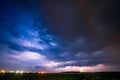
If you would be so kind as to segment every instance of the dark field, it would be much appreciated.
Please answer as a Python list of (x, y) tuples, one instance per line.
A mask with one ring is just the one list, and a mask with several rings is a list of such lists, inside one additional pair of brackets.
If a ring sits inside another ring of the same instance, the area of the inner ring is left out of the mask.
[(11, 74), (13, 73), (9, 74), (11, 73), (0, 74), (0, 80), (120, 80), (120, 73), (116, 72), (118, 73), (113, 72), (115, 73), (108, 72), (110, 73), (53, 73), (45, 74), (31, 73), (17, 74)]

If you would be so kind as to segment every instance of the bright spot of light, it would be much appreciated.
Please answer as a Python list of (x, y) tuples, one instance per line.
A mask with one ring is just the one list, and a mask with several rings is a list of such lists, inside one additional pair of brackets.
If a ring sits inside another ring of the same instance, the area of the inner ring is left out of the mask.
[(51, 42), (49, 43), (53, 46), (57, 46), (57, 44), (55, 43)]
[(23, 74), (23, 71), (20, 71), (21, 74)]
[(24, 72), (25, 71), (20, 71), (18, 70), (14, 73), (19, 74), (17, 73), (23, 74)]
[(6, 72), (3, 68), (1, 71), (0, 69), (0, 73), (5, 73)]
[(83, 68), (81, 66), (80, 68), (80, 72), (83, 72)]
[(37, 73), (41, 74), (46, 74), (48, 72), (44, 71), (41, 71)]
[(10, 73), (14, 73), (14, 71), (10, 70), (12, 71), (7, 71)]

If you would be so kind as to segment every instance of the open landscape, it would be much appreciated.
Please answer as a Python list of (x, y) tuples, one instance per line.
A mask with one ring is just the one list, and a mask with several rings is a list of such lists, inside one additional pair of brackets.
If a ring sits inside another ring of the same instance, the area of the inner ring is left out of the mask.
[(120, 80), (120, 73), (118, 72), (102, 72), (100, 73), (49, 73), (45, 74), (33, 73), (25, 73), (21, 74), (19, 73), (20, 74), (12, 73), (4, 73), (0, 74), (0, 80)]
[(0, 80), (120, 80), (120, 0), (0, 0)]

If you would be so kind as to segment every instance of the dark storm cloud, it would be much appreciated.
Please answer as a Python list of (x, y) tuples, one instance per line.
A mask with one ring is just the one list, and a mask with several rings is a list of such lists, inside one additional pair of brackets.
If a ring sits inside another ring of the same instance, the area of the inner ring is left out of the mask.
[[(101, 1), (96, 1), (96, 2), (93, 0), (85, 0), (87, 1), (82, 0), (76, 1), (78, 0), (72, 1), (74, 0), (59, 1), (61, 0), (54, 0), (50, 1), (46, 0), (44, 2), (39, 5), (42, 13), (44, 14), (44, 19), (47, 24), (45, 24), (50, 26), (47, 28), (50, 28), (51, 32), (56, 33), (54, 34), (60, 35), (64, 38), (66, 39), (70, 39), (67, 41), (74, 39), (76, 39), (80, 37), (85, 37), (95, 40), (98, 38), (102, 38), (106, 39), (107, 34), (111, 33), (112, 29), (111, 31), (110, 25), (107, 24), (112, 24), (116, 25), (115, 22), (116, 22), (115, 19), (118, 22), (118, 19), (116, 19), (118, 17), (119, 19), (119, 13), (118, 15), (114, 15), (118, 12), (118, 8), (116, 6), (115, 8), (115, 3), (118, 3), (114, 1), (107, 1), (109, 0)], [(115, 32), (116, 31), (115, 27), (117, 28), (119, 26), (115, 26), (114, 28)], [(41, 4), (45, 3), (44, 4), (44, 5)], [(111, 21), (112, 19), (113, 21), (113, 22)], [(116, 18), (114, 19), (112, 18)], [(103, 34), (104, 32), (104, 36)]]
[[(82, 65), (82, 61), (77, 61), (78, 60), (83, 59), (85, 60), (90, 59), (90, 61), (84, 64), (88, 65), (105, 64), (111, 64), (111, 62), (115, 63), (114, 59), (117, 58), (117, 62), (119, 58), (117, 57), (118, 56), (120, 56), (120, 52), (118, 48), (120, 47), (120, 32), (119, 23), (120, 19), (119, 2), (118, 0), (106, 0), (102, 1), (88, 0), (53, 0), (49, 1), (49, 0), (40, 1), (38, 0), (39, 4), (38, 4), (40, 11), (42, 15), (43, 21), (48, 28), (51, 32), (52, 33), (59, 37), (61, 44), (62, 49), (60, 53), (59, 53), (61, 57), (58, 58), (58, 60), (74, 60), (78, 62), (75, 64), (78, 65)], [(107, 50), (108, 52), (101, 51), (103, 50), (107, 48), (108, 47), (115, 47), (117, 48), (112, 48)], [(100, 55), (93, 56), (94, 54), (95, 53), (99, 51), (100, 51), (102, 52), (98, 54)], [(83, 54), (78, 57), (74, 56), (78, 54), (80, 53)], [(117, 51), (112, 53), (111, 53), (111, 50)], [(87, 56), (83, 58), (84, 55), (88, 55)], [(116, 56), (112, 56), (113, 55), (118, 55)], [(116, 64), (119, 65), (119, 64), (120, 63)]]

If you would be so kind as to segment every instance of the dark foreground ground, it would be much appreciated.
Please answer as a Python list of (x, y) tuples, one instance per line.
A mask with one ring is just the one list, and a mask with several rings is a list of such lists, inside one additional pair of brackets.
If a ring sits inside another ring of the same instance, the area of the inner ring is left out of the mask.
[(120, 80), (120, 73), (118, 72), (116, 72), (112, 73), (114, 72), (110, 72), (108, 73), (53, 73), (45, 74), (31, 73), (17, 74), (9, 74), (11, 73), (0, 74), (0, 80)]

